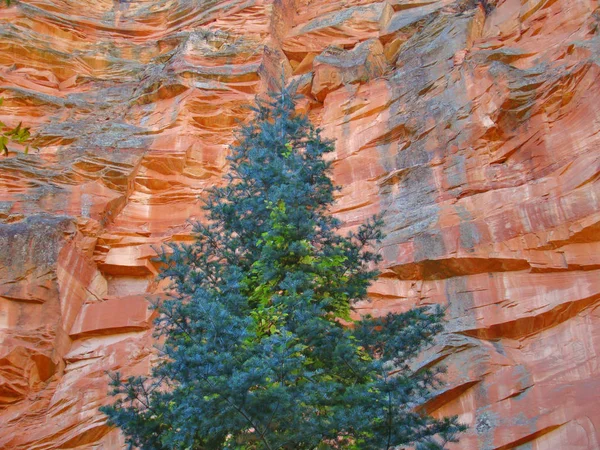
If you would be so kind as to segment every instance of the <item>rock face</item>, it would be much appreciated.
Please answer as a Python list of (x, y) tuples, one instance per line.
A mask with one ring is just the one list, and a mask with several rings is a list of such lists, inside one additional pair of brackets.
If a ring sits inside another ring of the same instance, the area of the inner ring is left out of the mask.
[(159, 294), (152, 246), (191, 239), (188, 219), (201, 219), (199, 196), (227, 170), (225, 158), (237, 120), (249, 120), (245, 106), (284, 76), (305, 96), (299, 105), (336, 142), (335, 181), (342, 187), (335, 212), (351, 228), (375, 212), (383, 212), (388, 234), (382, 246), (383, 276), (371, 290), (371, 301), (357, 306), (359, 311), (379, 314), (437, 302), (448, 306), (449, 330), (426, 358), (448, 365), (448, 384), (426, 407), (436, 415), (458, 414), (470, 428), (455, 449), (600, 449), (600, 216), (600, 10), (597, 0), (296, 0), (100, 0), (20, 0), (0, 10), (0, 94), (4, 99), (0, 119), (11, 127), (22, 121), (39, 134), (39, 151), (25, 155), (16, 147), (0, 163), (0, 450), (124, 449), (119, 431), (108, 428), (97, 408), (107, 401), (107, 370), (131, 374), (147, 373), (153, 357), (149, 295)]

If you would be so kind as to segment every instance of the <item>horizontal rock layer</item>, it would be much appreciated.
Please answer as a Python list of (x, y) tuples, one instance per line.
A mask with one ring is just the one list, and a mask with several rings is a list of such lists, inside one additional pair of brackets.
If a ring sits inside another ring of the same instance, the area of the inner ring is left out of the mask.
[(97, 407), (107, 402), (107, 371), (146, 374), (153, 360), (151, 295), (160, 294), (162, 286), (155, 281), (154, 248), (166, 242), (191, 240), (189, 220), (202, 219), (200, 199), (205, 189), (219, 182), (237, 121), (249, 120), (247, 105), (284, 77), (304, 96), (298, 106), (337, 143), (333, 177), (342, 188), (334, 212), (350, 229), (374, 213), (384, 214), (387, 236), (382, 245), (383, 275), (356, 311), (378, 314), (436, 303), (448, 306), (449, 328), (425, 358), (448, 365), (447, 385), (425, 407), (435, 415), (457, 414), (470, 427), (456, 449), (599, 449), (600, 389), (600, 151), (600, 10), (595, 0), (282, 0), (145, 1), (22, 0), (0, 10), (0, 119), (11, 127), (22, 121), (36, 133), (39, 149), (26, 155), (16, 145), (0, 163), (0, 437), (0, 449), (124, 449), (122, 435), (107, 426)]

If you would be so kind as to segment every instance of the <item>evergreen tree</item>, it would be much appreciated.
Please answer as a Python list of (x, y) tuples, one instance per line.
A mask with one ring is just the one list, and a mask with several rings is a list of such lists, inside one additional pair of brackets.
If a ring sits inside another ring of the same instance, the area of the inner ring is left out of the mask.
[(160, 256), (165, 266), (162, 276), (173, 280), (171, 296), (160, 304), (157, 331), (163, 343), (163, 358), (148, 378), (136, 377), (121, 382), (119, 375), (113, 377), (117, 399), (113, 405), (103, 408), (111, 423), (121, 428), (130, 443), (145, 449), (388, 449), (409, 444), (423, 448), (442, 448), (464, 428), (453, 418), (437, 420), (418, 410), (418, 406), (438, 383), (438, 371), (425, 367), (413, 371), (411, 362), (442, 328), (443, 311), (419, 309), (380, 318), (365, 317), (354, 322), (350, 315), (353, 303), (366, 297), (367, 286), (376, 278), (379, 257), (370, 246), (381, 239), (381, 220), (374, 218), (346, 237), (339, 234), (340, 222), (327, 213), (334, 201), (335, 188), (328, 175), (332, 164), (322, 157), (333, 150), (332, 142), (323, 139), (305, 116), (295, 115), (293, 95), (286, 89), (254, 107), (255, 119), (241, 129), (237, 146), (233, 147), (224, 186), (211, 189), (206, 204), (207, 224), (195, 224), (195, 242), (190, 245), (170, 245), (171, 251)]

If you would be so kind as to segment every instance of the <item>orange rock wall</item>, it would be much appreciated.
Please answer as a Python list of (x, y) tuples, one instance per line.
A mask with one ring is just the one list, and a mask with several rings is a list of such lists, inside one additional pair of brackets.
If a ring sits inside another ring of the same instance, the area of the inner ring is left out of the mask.
[(40, 150), (25, 155), (16, 147), (0, 163), (0, 450), (123, 449), (122, 436), (109, 428), (96, 409), (107, 401), (107, 370), (132, 374), (147, 373), (152, 357), (151, 315), (146, 298), (162, 289), (154, 280), (153, 245), (190, 239), (188, 219), (201, 218), (199, 196), (227, 170), (225, 158), (237, 120), (249, 119), (245, 106), (284, 76), (305, 96), (299, 105), (336, 142), (335, 181), (342, 186), (335, 212), (351, 228), (375, 212), (383, 212), (386, 222), (383, 275), (358, 311), (378, 314), (436, 302), (448, 306), (449, 330), (426, 358), (448, 364), (448, 385), (426, 406), (435, 414), (458, 414), (470, 428), (455, 449), (600, 449), (600, 206), (600, 6), (597, 0), (255, 0), (23, 0), (0, 10), (0, 119), (8, 125), (29, 124), (39, 134)]

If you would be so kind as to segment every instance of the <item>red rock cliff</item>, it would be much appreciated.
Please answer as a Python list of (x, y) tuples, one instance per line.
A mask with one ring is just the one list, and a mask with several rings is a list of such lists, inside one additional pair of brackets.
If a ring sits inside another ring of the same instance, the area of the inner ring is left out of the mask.
[(8, 125), (30, 124), (40, 137), (40, 151), (25, 155), (17, 148), (0, 161), (0, 449), (123, 449), (122, 436), (107, 427), (97, 408), (108, 400), (106, 370), (120, 370), (127, 374), (147, 372), (152, 356), (151, 315), (146, 298), (162, 288), (155, 283), (152, 245), (190, 239), (187, 220), (200, 217), (199, 196), (226, 171), (225, 157), (237, 119), (247, 119), (245, 105), (279, 79), (282, 70), (306, 97), (300, 105), (336, 142), (335, 180), (343, 187), (335, 213), (351, 227), (376, 211), (385, 213), (384, 275), (371, 290), (372, 301), (358, 307), (378, 314), (433, 302), (448, 305), (449, 330), (428, 357), (449, 365), (448, 385), (427, 407), (436, 414), (457, 414), (471, 427), (456, 449), (600, 449), (600, 217), (600, 8), (597, 0), (277, 0), (24, 0), (0, 10), (0, 94), (5, 100), (0, 119)]

